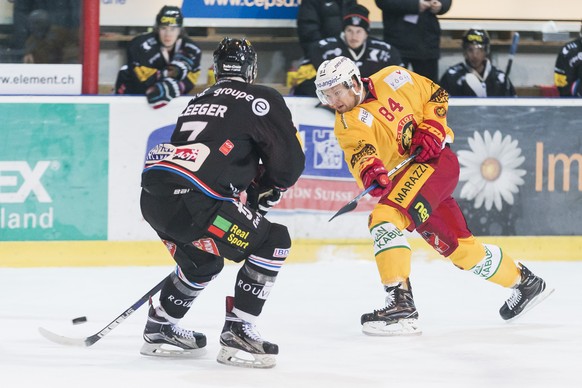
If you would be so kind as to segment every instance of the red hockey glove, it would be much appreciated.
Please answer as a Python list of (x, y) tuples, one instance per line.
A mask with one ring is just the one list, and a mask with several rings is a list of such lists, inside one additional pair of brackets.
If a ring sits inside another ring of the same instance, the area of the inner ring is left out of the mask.
[(378, 187), (370, 191), (370, 195), (374, 197), (380, 197), (388, 193), (392, 186), (392, 182), (387, 175), (387, 171), (381, 160), (373, 157), (373, 162), (360, 172), (360, 176), (363, 184), (366, 189), (371, 186), (374, 182), (378, 182)]
[(441, 124), (433, 120), (428, 120), (421, 123), (414, 131), (411, 143), (410, 154), (413, 155), (419, 146), (421, 149), (420, 153), (416, 156), (415, 161), (421, 163), (425, 162), (438, 157), (440, 154), (446, 134), (444, 129)]

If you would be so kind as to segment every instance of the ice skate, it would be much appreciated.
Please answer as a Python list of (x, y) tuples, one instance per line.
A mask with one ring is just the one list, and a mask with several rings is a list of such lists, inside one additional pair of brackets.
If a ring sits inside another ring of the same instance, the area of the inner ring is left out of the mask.
[(375, 336), (394, 336), (417, 335), (421, 334), (422, 332), (418, 325), (418, 313), (415, 307), (409, 281), (407, 290), (403, 288), (401, 283), (392, 287), (387, 287), (386, 306), (380, 310), (376, 310), (372, 313), (363, 314), (361, 318), (362, 330), (364, 334)]
[(521, 275), (521, 282), (515, 286), (511, 296), (500, 309), (499, 313), (503, 319), (509, 322), (522, 316), (533, 307), (549, 296), (555, 290), (552, 288), (548, 288), (544, 280), (534, 275), (530, 270), (520, 263)]
[(189, 330), (183, 329), (157, 314), (150, 301), (150, 306), (148, 314), (148, 320), (144, 332), (143, 337), (145, 341), (140, 351), (142, 355), (165, 357), (198, 357), (205, 354), (206, 338), (204, 334)]
[(276, 364), (276, 359), (275, 357), (278, 353), (278, 345), (263, 340), (253, 324), (242, 320), (235, 315), (232, 311), (234, 300), (232, 297), (227, 297), (227, 307), (226, 320), (220, 338), (221, 349), (217, 357), (217, 362), (228, 365), (252, 368), (273, 368)]

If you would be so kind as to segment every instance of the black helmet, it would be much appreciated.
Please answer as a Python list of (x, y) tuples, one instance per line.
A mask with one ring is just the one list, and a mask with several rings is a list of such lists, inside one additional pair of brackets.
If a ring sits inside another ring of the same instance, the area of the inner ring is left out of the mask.
[(241, 77), (248, 83), (252, 83), (255, 79), (257, 74), (257, 55), (250, 42), (246, 39), (236, 39), (225, 37), (219, 44), (218, 48), (214, 52), (214, 65), (215, 79), (218, 80), (223, 77), (230, 76)]
[(181, 11), (179, 7), (173, 6), (164, 6), (159, 12), (156, 17), (156, 27), (163, 26), (173, 26), (182, 27), (183, 23), (183, 16)]
[(463, 49), (465, 49), (471, 45), (475, 45), (482, 46), (487, 54), (489, 53), (490, 45), (490, 38), (486, 30), (478, 29), (470, 29), (464, 34), (463, 39)]

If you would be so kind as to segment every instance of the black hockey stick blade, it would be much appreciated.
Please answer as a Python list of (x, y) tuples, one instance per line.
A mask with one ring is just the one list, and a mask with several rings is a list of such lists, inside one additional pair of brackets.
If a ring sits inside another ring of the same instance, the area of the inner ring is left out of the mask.
[(375, 183), (369, 187), (358, 195), (353, 199), (337, 211), (328, 221), (329, 222), (333, 220), (335, 218), (341, 215), (352, 211), (357, 207), (358, 201), (362, 198), (372, 190), (378, 186), (378, 185), (379, 184)]
[[(337, 211), (328, 221), (329, 222), (335, 218), (343, 214), (353, 211), (357, 207), (358, 201), (375, 188), (377, 187), (377, 183), (374, 183)], [(417, 156), (420, 151), (419, 147), (416, 152), (401, 162), (387, 173), (389, 177), (393, 175), (397, 172), (402, 168), (407, 165)]]
[(160, 291), (163, 285), (170, 275), (168, 275), (142, 297), (106, 326), (98, 332), (90, 336), (83, 338), (73, 338), (60, 335), (50, 331), (42, 327), (39, 327), (39, 331), (42, 336), (48, 340), (62, 345), (84, 347), (89, 347), (93, 345), (126, 319), (138, 309), (159, 291)]

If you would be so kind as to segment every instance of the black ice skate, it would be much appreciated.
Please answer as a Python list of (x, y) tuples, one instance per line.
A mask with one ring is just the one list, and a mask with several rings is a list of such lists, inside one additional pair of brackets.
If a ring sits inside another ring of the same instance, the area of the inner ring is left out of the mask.
[(271, 368), (275, 366), (277, 360), (274, 356), (278, 354), (278, 345), (263, 340), (253, 324), (245, 321), (237, 317), (232, 311), (234, 304), (234, 299), (230, 296), (226, 298), (226, 320), (220, 338), (221, 349), (217, 357), (217, 361), (223, 364), (243, 367), (256, 368)]
[(140, 351), (141, 354), (150, 356), (173, 357), (197, 357), (205, 354), (206, 338), (204, 334), (181, 328), (164, 318), (157, 315), (155, 310), (152, 305), (150, 299), (150, 306), (148, 314), (148, 320), (143, 335), (145, 342)]
[(361, 318), (362, 330), (366, 335), (381, 336), (390, 336), (417, 335), (423, 333), (418, 326), (418, 313), (415, 306), (410, 286), (410, 282), (407, 280), (408, 289), (403, 288), (402, 282), (396, 286), (390, 287), (386, 287), (386, 306), (380, 310), (376, 310), (372, 313), (363, 314)]
[(522, 316), (526, 312), (549, 296), (555, 290), (547, 287), (545, 281), (539, 277), (535, 276), (530, 270), (520, 263), (521, 275), (521, 282), (514, 287), (513, 293), (500, 309), (500, 314), (503, 319), (507, 321), (511, 321)]

